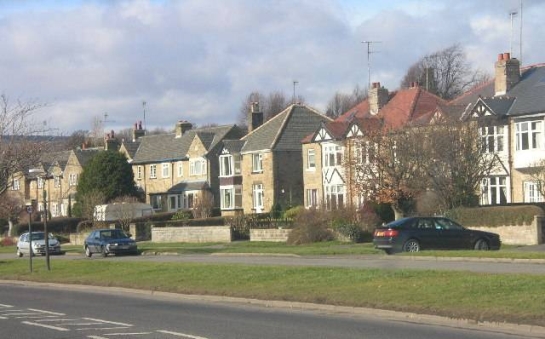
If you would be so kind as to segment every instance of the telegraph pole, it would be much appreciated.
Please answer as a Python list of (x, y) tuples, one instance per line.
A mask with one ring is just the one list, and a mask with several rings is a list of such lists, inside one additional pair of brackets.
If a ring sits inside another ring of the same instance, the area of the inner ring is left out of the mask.
[(371, 87), (371, 64), (370, 55), (373, 53), (377, 53), (376, 51), (372, 51), (371, 48), (371, 44), (380, 43), (382, 42), (380, 41), (362, 41), (362, 43), (367, 44), (367, 56), (368, 76), (368, 89), (372, 88)]
[(295, 104), (296, 102), (296, 86), (298, 83), (298, 81), (297, 80), (293, 80), (293, 91), (292, 104)]

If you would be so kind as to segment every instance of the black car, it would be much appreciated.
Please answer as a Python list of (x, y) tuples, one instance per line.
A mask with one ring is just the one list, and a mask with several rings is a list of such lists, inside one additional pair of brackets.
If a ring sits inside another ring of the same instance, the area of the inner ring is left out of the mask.
[(93, 230), (84, 242), (84, 249), (87, 257), (91, 257), (93, 253), (99, 253), (105, 257), (109, 254), (137, 254), (137, 245), (135, 241), (121, 229), (100, 229), (96, 230)]
[(445, 217), (410, 217), (397, 220), (375, 229), (374, 234), (373, 242), (376, 248), (384, 250), (388, 254), (399, 252), (417, 252), (423, 249), (465, 249), (488, 250), (498, 250), (501, 245), (500, 238), (498, 234), (487, 232), (467, 229), (455, 222)]

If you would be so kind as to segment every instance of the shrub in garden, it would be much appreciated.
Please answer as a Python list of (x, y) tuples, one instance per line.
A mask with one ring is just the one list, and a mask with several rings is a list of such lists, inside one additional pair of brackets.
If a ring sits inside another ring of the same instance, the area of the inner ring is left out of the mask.
[(323, 210), (311, 209), (309, 210), (305, 210), (298, 214), (294, 222), (294, 225), (290, 234), (287, 239), (288, 244), (305, 244), (325, 241), (329, 241), (334, 239), (333, 233), (329, 227), (326, 216)]

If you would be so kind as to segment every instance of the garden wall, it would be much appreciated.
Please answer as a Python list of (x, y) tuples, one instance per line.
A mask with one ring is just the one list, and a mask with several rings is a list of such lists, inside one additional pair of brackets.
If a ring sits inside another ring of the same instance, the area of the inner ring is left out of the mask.
[(291, 229), (250, 229), (250, 241), (258, 241), (279, 242), (286, 242), (291, 231)]
[(151, 240), (154, 242), (184, 242), (193, 243), (216, 242), (232, 242), (232, 232), (230, 226), (205, 226), (203, 227), (186, 226), (182, 227), (151, 227)]
[(545, 216), (534, 216), (534, 220), (531, 224), (495, 226), (494, 227), (474, 226), (466, 225), (468, 228), (476, 230), (491, 232), (499, 234), (502, 242), (502, 244), (515, 245), (537, 245), (545, 242), (544, 236), (545, 236)]

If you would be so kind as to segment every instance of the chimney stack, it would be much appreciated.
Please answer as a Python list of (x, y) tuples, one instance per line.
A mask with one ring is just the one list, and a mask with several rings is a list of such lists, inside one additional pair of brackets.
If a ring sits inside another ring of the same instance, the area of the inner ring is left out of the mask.
[(189, 122), (184, 120), (182, 121), (178, 121), (176, 124), (175, 128), (176, 138), (180, 138), (185, 132), (192, 129), (192, 124)]
[(251, 102), (251, 107), (248, 118), (248, 132), (250, 132), (257, 128), (263, 124), (263, 112), (260, 111), (259, 102)]
[(495, 95), (497, 96), (504, 95), (513, 87), (520, 81), (520, 62), (515, 58), (511, 58), (509, 53), (501, 53), (498, 55), (498, 59), (495, 64)]
[(377, 114), (380, 109), (387, 103), (388, 99), (388, 90), (383, 87), (381, 87), (380, 82), (374, 82), (369, 92), (369, 103), (370, 113), (374, 115)]
[(133, 134), (133, 139), (132, 141), (134, 142), (141, 137), (145, 135), (145, 130), (142, 129), (142, 123), (141, 121), (134, 123)]

